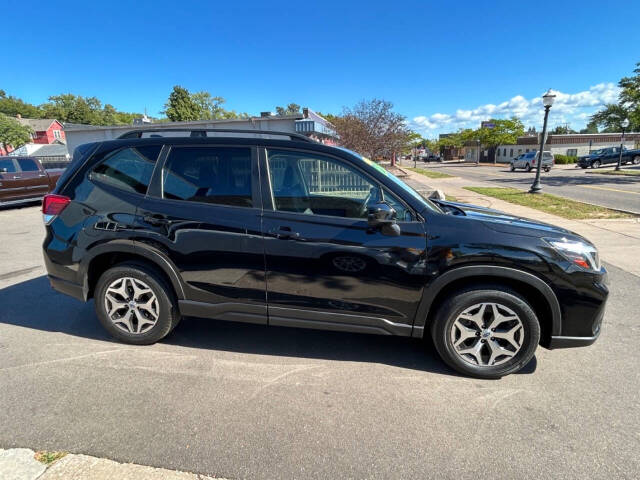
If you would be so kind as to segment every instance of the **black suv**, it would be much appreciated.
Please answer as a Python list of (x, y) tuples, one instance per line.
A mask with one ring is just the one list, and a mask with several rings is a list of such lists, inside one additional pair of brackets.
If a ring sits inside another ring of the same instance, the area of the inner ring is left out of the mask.
[(475, 206), (427, 199), (376, 164), (349, 150), (322, 145), (297, 134), (253, 131), (207, 131), (177, 132), (138, 130), (116, 140), (82, 145), (76, 149), (72, 163), (43, 204), (46, 234), (43, 249), (51, 286), (83, 301), (94, 298), (98, 318), (111, 335), (130, 344), (148, 344), (159, 341), (174, 329), (183, 315), (262, 324), (430, 338), (444, 361), (460, 373), (493, 379), (517, 371), (530, 361), (538, 344), (551, 348), (590, 345), (598, 337), (608, 294), (606, 272), (592, 243), (570, 231)]

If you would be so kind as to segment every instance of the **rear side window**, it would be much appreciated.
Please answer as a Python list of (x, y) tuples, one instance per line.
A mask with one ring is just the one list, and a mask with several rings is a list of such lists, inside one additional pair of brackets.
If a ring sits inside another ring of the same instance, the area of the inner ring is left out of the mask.
[(33, 159), (25, 158), (19, 158), (18, 161), (20, 168), (23, 172), (36, 171), (40, 170), (39, 169), (36, 163)]
[(111, 153), (99, 164), (93, 170), (91, 176), (92, 180), (98, 180), (123, 190), (144, 194), (146, 193), (151, 177), (155, 163), (160, 151), (161, 146), (143, 146), (122, 149)]
[(163, 169), (163, 198), (221, 205), (247, 207), (253, 207), (252, 194), (251, 149), (246, 147), (179, 147), (171, 150)]
[(17, 172), (15, 167), (12, 159), (0, 159), (0, 174), (5, 173), (13, 173)]

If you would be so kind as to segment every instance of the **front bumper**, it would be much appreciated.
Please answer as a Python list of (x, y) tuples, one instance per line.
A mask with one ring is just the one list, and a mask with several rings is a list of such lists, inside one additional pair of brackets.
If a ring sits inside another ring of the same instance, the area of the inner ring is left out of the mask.
[(577, 290), (571, 289), (564, 290), (559, 297), (563, 317), (560, 335), (552, 335), (545, 346), (550, 349), (567, 348), (586, 346), (593, 344), (599, 337), (605, 313), (607, 297), (609, 293), (608, 286), (608, 274), (603, 267), (600, 273), (593, 275), (584, 275), (583, 282), (579, 282)]
[(54, 276), (49, 274), (48, 277), (51, 287), (55, 290), (61, 293), (65, 294), (82, 301), (86, 301), (86, 294), (84, 290), (82, 285), (79, 285), (67, 280), (60, 278)]

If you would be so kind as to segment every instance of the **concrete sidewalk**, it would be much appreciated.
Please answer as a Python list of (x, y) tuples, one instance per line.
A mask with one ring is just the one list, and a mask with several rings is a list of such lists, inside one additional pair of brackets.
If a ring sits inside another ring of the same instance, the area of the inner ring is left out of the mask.
[(456, 197), (457, 201), (487, 207), (506, 212), (510, 214), (525, 217), (560, 226), (584, 236), (596, 245), (603, 261), (607, 262), (635, 275), (640, 276), (640, 219), (575, 220), (570, 220), (527, 207), (516, 205), (502, 200), (468, 191), (463, 188), (469, 186), (497, 186), (492, 183), (473, 180), (458, 177), (439, 179), (431, 178), (403, 169), (407, 176), (402, 179), (422, 193), (431, 190), (442, 190), (446, 196), (450, 195)]
[(62, 458), (47, 465), (36, 460), (34, 451), (26, 448), (17, 448), (4, 450), (0, 449), (0, 479), (5, 480), (124, 480), (130, 479), (143, 480), (217, 480), (212, 477), (196, 474), (132, 464), (124, 464), (109, 460), (85, 455), (67, 454)]

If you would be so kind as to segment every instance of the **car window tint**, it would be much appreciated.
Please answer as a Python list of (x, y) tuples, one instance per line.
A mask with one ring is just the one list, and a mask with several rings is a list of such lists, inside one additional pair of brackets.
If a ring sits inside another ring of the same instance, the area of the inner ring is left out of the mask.
[(110, 154), (97, 166), (93, 170), (91, 178), (102, 181), (121, 189), (142, 194), (146, 193), (157, 157), (162, 146), (143, 146), (128, 148), (116, 151)]
[(253, 207), (252, 195), (251, 150), (246, 147), (182, 147), (172, 149), (163, 170), (163, 197), (169, 199), (190, 201), (222, 205), (248, 207)]
[(34, 171), (38, 171), (39, 169), (36, 163), (33, 159), (27, 158), (19, 158), (17, 160), (21, 170), (24, 172)]
[(268, 150), (268, 163), (273, 197), (276, 209), (282, 211), (353, 218), (367, 218), (367, 205), (382, 200), (380, 189), (359, 172), (346, 164), (334, 159), (304, 152)]
[(15, 173), (16, 169), (12, 159), (0, 159), (0, 174), (5, 173)]

